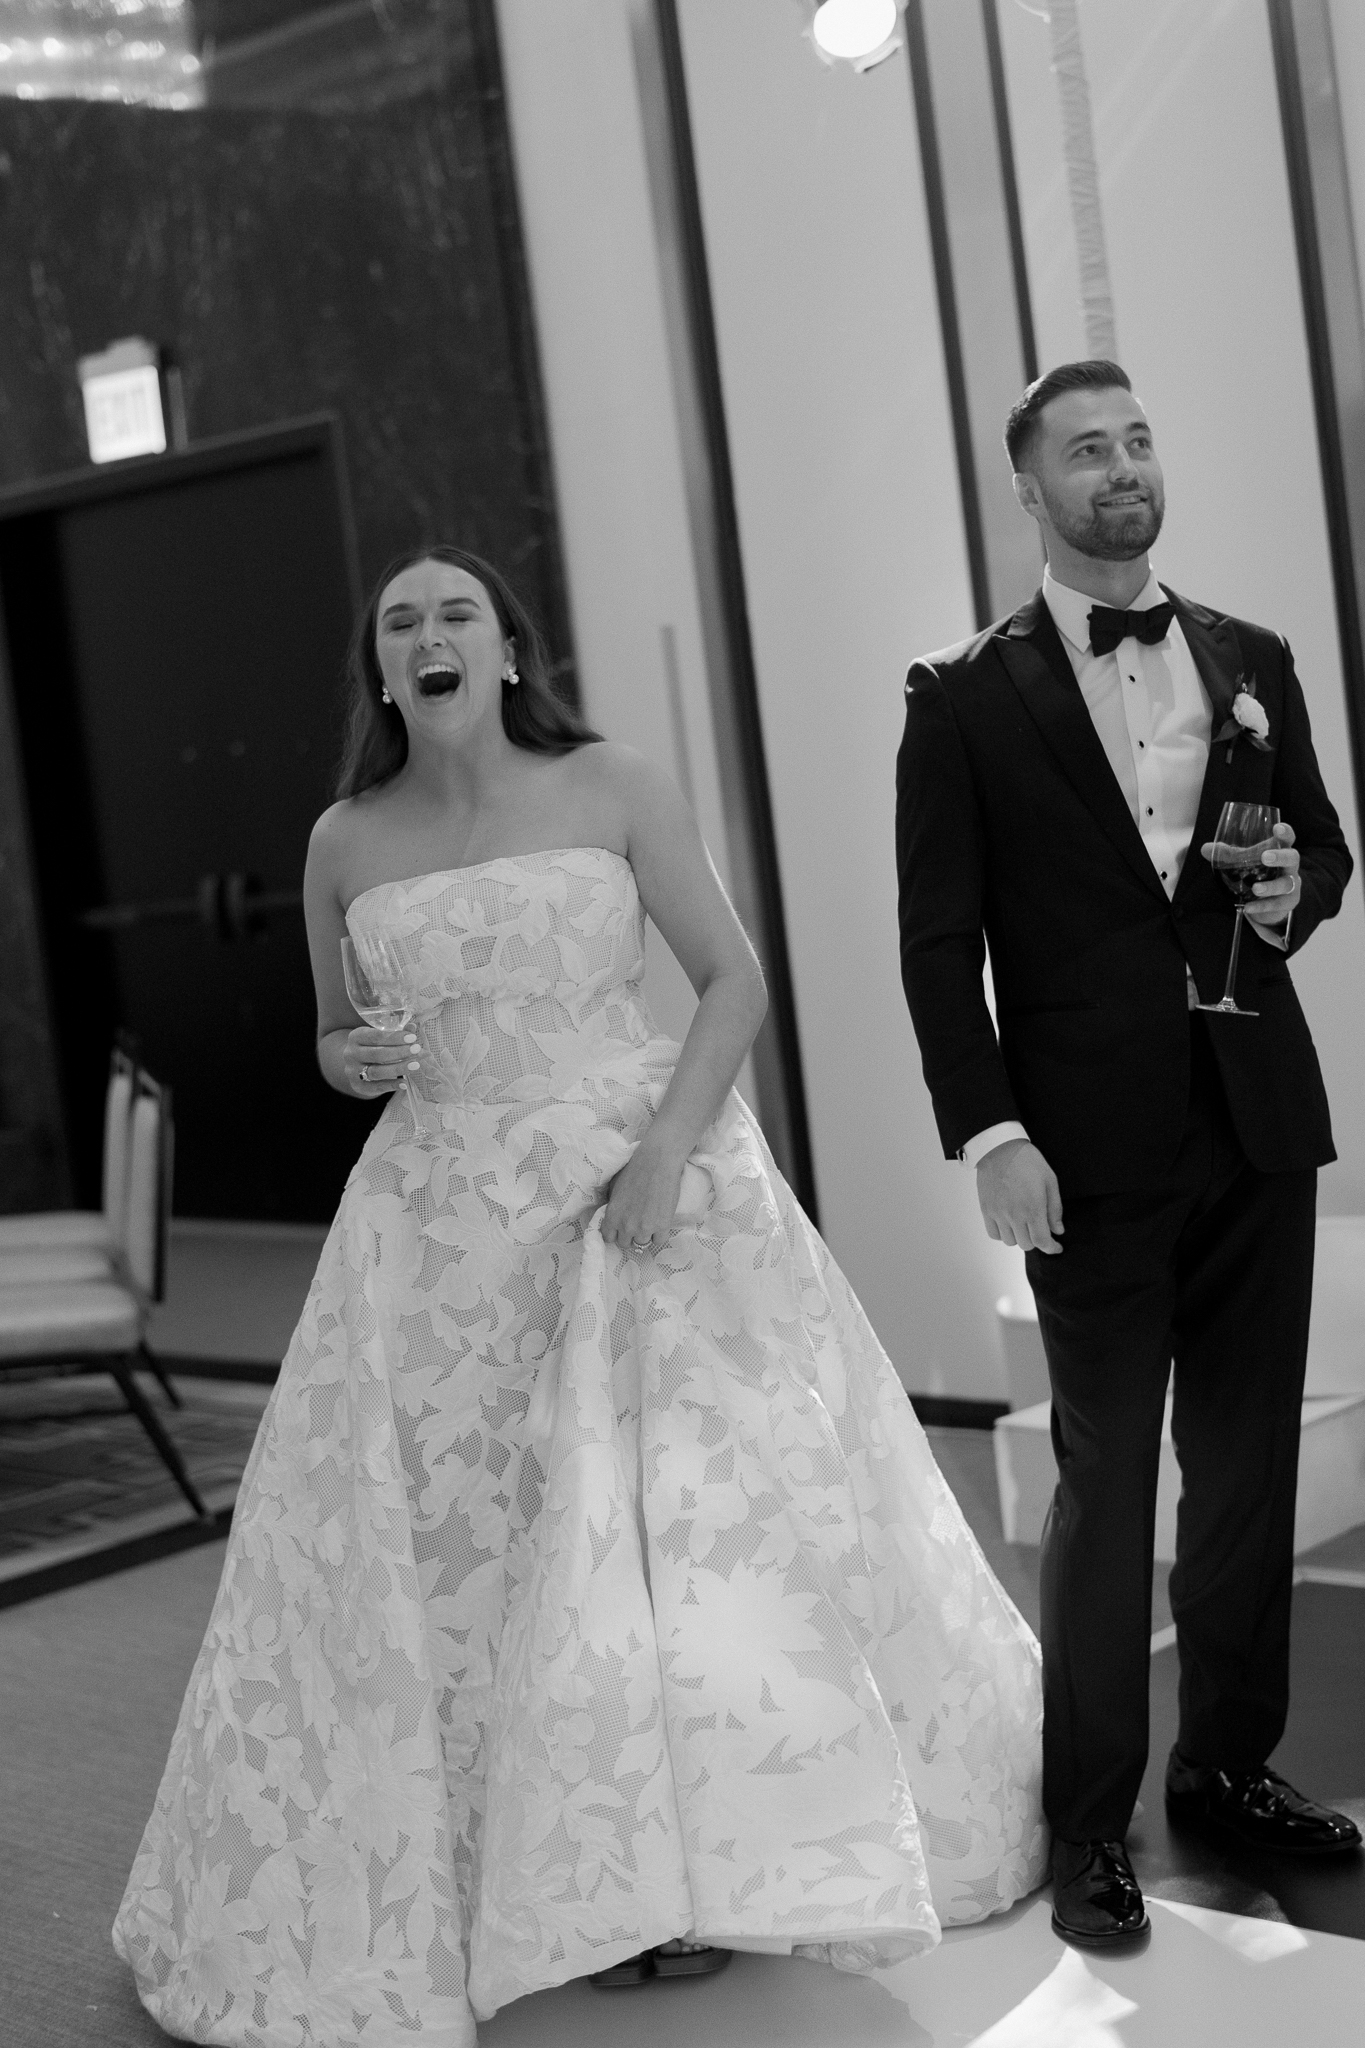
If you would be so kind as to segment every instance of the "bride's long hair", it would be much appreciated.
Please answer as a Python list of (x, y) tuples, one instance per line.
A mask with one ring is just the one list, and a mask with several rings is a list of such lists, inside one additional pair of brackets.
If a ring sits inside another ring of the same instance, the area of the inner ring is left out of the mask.
[(376, 653), (377, 614), (382, 593), (398, 574), (425, 561), (443, 562), (465, 571), (485, 587), (505, 638), (513, 643), (519, 680), (515, 686), (503, 681), (501, 709), (504, 730), (513, 744), (531, 751), (560, 755), (602, 738), (553, 688), (545, 642), (530, 612), (498, 570), (476, 554), (454, 546), (435, 544), (414, 548), (389, 563), (378, 580), (354, 628), (348, 655), (344, 742), (336, 789), (338, 799), (350, 798), (391, 778), (405, 763), (408, 751), (407, 731), (397, 704), (382, 702), (383, 680)]

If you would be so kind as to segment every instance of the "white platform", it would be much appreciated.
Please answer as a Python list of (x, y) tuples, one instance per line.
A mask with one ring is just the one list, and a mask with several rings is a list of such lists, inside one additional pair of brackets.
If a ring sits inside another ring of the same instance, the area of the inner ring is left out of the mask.
[(1314, 1281), (1305, 1391), (1307, 1395), (1354, 1394), (1365, 1396), (1365, 1216), (1320, 1217), (1317, 1224)]
[[(1317, 1224), (1314, 1281), (1305, 1389), (1306, 1396), (1365, 1395), (1365, 1215), (1319, 1217)], [(1024, 1409), (1049, 1398), (1049, 1386), (1035, 1303), (1024, 1273), (1022, 1253), (1016, 1253), (1009, 1293), (996, 1302), (1011, 1409)]]
[[(1315, 1396), (1304, 1401), (1294, 1547), (1296, 1556), (1365, 1522), (1365, 1395)], [(1058, 1476), (1050, 1434), (1050, 1404), (1045, 1401), (998, 1418), (994, 1426), (994, 1449), (1002, 1519), (1006, 1541), (1037, 1545)], [(1155, 1554), (1158, 1560), (1173, 1561), (1180, 1476), (1170, 1429), (1170, 1404), (1168, 1399), (1159, 1470)]]

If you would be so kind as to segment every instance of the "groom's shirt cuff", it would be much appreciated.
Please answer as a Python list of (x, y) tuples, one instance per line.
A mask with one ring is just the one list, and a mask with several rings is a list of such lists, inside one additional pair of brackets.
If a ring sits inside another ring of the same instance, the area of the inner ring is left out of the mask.
[(1023, 1125), (1014, 1119), (995, 1124), (974, 1135), (961, 1149), (958, 1156), (969, 1167), (975, 1169), (989, 1152), (1005, 1142), (1016, 1139), (1027, 1139), (1028, 1135)]

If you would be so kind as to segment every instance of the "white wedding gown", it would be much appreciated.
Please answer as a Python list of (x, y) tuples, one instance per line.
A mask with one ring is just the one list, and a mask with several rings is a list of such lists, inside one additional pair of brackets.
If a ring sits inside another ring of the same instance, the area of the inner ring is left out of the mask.
[(365, 891), (348, 922), (396, 938), (420, 978), (422, 1131), (394, 1096), (353, 1171), (245, 1472), (218, 1595), (113, 1936), (148, 2010), (173, 2036), (260, 2048), (472, 2045), (476, 2016), (679, 1935), (869, 1970), (932, 1946), (941, 1927), (998, 1912), (1044, 1879), (1038, 1648), (962, 1521), (898, 1379), (838, 1268), (777, 1173), (751, 1115), (733, 1093), (694, 1156), (710, 1198), (658, 1256), (626, 1257), (599, 1234), (603, 1194), (663, 1096), (679, 1047), (658, 1034), (640, 995), (644, 918), (629, 863), (606, 850), (584, 848), (496, 860)]

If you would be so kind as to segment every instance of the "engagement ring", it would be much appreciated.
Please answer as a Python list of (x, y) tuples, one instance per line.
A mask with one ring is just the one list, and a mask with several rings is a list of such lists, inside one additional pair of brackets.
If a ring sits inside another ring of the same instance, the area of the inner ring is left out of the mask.
[(652, 1240), (647, 1239), (642, 1241), (631, 1240), (631, 1249), (637, 1253), (642, 1252), (650, 1248)]
[(369, 1078), (368, 1075), (368, 1069), (366, 1065), (362, 1065), (359, 1071), (359, 1077), (363, 1085), (368, 1085)]

